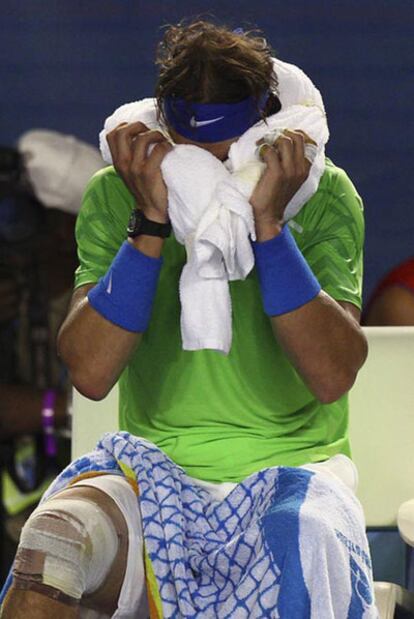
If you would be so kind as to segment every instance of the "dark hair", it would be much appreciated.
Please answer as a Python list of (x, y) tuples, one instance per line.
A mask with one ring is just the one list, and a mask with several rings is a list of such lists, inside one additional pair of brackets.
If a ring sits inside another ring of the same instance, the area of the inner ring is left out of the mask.
[(280, 110), (280, 103), (277, 96), (278, 82), (273, 68), (271, 48), (258, 31), (240, 32), (203, 20), (198, 20), (187, 24), (183, 22), (167, 28), (157, 50), (156, 62), (159, 66), (159, 76), (155, 91), (160, 115), (163, 115), (163, 101), (165, 97), (171, 96), (199, 103), (235, 103), (253, 95), (257, 102), (266, 90), (271, 92), (263, 117)]

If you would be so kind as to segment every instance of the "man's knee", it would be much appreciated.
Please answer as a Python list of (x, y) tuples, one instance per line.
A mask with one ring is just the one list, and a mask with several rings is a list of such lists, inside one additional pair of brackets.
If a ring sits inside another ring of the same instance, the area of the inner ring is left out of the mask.
[[(124, 518), (113, 500), (99, 489), (88, 487), (72, 487), (60, 493), (37, 508), (30, 517), (23, 529), (13, 568), (15, 588), (35, 591), (48, 597), (68, 605), (78, 604), (84, 596), (93, 601), (95, 593), (105, 606), (113, 608), (120, 590), (126, 566), (128, 532)], [(104, 587), (107, 578), (112, 570), (116, 576)]]

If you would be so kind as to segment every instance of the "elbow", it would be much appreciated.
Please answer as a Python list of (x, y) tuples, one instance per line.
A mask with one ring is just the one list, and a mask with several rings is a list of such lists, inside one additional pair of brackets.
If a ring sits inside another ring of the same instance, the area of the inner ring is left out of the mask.
[(57, 347), (58, 353), (64, 364), (68, 372), (71, 384), (84, 396), (89, 399), (96, 401), (103, 400), (108, 394), (116, 381), (111, 378), (104, 370), (100, 369), (100, 364), (90, 356), (85, 357), (77, 353), (76, 349), (70, 344), (70, 338), (65, 337), (65, 333), (61, 330), (58, 336)]
[(71, 382), (78, 392), (85, 397), (94, 401), (101, 401), (108, 395), (113, 385), (114, 384), (106, 382), (98, 377), (94, 376), (83, 375), (79, 373), (69, 372)]
[(354, 353), (347, 363), (338, 359), (336, 363), (332, 363), (331, 369), (312, 386), (310, 388), (317, 399), (323, 404), (330, 404), (336, 401), (351, 390), (357, 378), (359, 370), (365, 362), (368, 354), (368, 346), (365, 334), (361, 331), (358, 346), (355, 346)]
[(330, 404), (340, 399), (344, 395), (350, 391), (356, 379), (357, 372), (351, 372), (345, 373), (345, 372), (341, 375), (330, 376), (330, 380), (321, 381), (318, 385), (311, 388), (311, 390), (317, 399), (323, 404)]
[(86, 398), (90, 400), (98, 402), (104, 400), (104, 399), (108, 394), (110, 390), (105, 391), (101, 390), (94, 390), (89, 387), (91, 386), (89, 386), (85, 389), (83, 389), (81, 385), (80, 388), (76, 387), (77, 391)]
[(330, 373), (316, 384), (310, 387), (316, 398), (323, 404), (330, 404), (338, 400), (344, 395), (350, 391), (356, 380), (359, 370), (365, 360), (365, 356), (360, 365), (350, 367), (346, 368), (342, 367), (338, 368)]

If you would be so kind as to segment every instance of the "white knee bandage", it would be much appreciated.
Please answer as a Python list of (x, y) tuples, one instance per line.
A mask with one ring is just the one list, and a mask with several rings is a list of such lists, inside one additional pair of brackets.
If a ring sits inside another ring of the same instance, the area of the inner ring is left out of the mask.
[(94, 502), (81, 498), (57, 498), (46, 502), (35, 510), (23, 528), (15, 563), (15, 574), (22, 578), (41, 577), (41, 583), (55, 588), (76, 599), (80, 599), (84, 593), (91, 593), (97, 589), (107, 576), (118, 549), (118, 538), (116, 530), (110, 518)]

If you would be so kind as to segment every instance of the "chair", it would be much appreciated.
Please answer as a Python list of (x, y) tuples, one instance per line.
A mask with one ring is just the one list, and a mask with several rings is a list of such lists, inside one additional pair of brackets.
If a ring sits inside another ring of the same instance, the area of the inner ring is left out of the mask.
[[(365, 327), (369, 345), (369, 355), (350, 394), (350, 435), (354, 461), (358, 467), (360, 478), (358, 494), (364, 509), (368, 527), (395, 528), (399, 524), (403, 539), (414, 547), (414, 500), (414, 467), (414, 327)], [(93, 449), (98, 438), (106, 431), (117, 430), (117, 416), (118, 394), (116, 386), (102, 402), (91, 402), (75, 391), (73, 402), (73, 458)], [(414, 594), (393, 583), (376, 583), (376, 596), (381, 619), (391, 619), (399, 609), (414, 613)]]
[[(367, 361), (359, 373), (357, 381), (350, 393), (350, 436), (353, 458), (359, 471), (359, 482), (358, 495), (363, 506), (368, 528), (395, 528), (398, 524), (403, 540), (414, 546), (414, 532), (408, 529), (414, 529), (414, 506), (410, 501), (414, 496), (414, 327), (365, 327), (369, 345), (369, 353)], [(392, 583), (376, 583), (376, 595), (382, 619), (394, 617), (393, 610), (400, 606), (414, 613), (414, 595)]]

